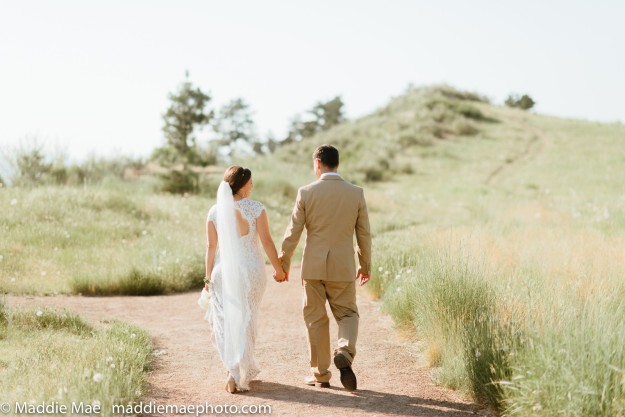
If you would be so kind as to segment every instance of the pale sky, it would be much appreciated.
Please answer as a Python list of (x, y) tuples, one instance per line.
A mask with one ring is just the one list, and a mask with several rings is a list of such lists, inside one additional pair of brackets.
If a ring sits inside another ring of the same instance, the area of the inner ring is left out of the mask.
[(609, 122), (625, 121), (625, 0), (572, 1), (506, 1), (312, 0), (142, 1), (0, 0), (0, 147), (13, 146), (26, 136), (36, 136), (50, 148), (61, 147), (78, 160), (89, 153), (146, 156), (163, 142), (161, 116), (168, 106), (167, 95), (183, 81), (187, 69), (192, 82), (213, 96), (215, 107), (240, 96), (252, 105), (260, 134), (272, 131), (280, 138), (284, 136), (290, 119), (321, 101), (342, 95), (349, 118), (360, 117), (386, 104), (392, 96), (400, 95), (409, 84), (422, 85), (444, 82), (461, 89), (480, 92), (500, 104), (510, 92), (529, 93), (537, 102), (537, 113)]

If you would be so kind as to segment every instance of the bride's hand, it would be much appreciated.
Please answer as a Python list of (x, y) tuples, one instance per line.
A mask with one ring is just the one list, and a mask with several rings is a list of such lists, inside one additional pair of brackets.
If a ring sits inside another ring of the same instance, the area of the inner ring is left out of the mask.
[(286, 279), (286, 275), (284, 271), (281, 269), (277, 270), (275, 270), (273, 275), (275, 280), (278, 282), (282, 282)]

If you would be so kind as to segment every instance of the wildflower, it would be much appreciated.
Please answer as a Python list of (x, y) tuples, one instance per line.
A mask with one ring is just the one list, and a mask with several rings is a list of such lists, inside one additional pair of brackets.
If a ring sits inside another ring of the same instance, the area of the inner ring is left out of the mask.
[(378, 270), (379, 272), (383, 272), (384, 268), (383, 270), (383, 267), (379, 267)]
[(106, 358), (106, 362), (109, 363), (113, 361), (115, 359), (111, 356), (109, 356)]
[(542, 410), (542, 405), (539, 403), (536, 404), (532, 407), (532, 411), (537, 412)]
[(130, 339), (135, 339), (136, 338), (136, 334), (135, 333), (131, 333), (130, 337), (132, 338)]
[(401, 287), (398, 287), (396, 290), (397, 293), (401, 292)]
[(10, 204), (13, 206), (17, 204), (17, 198), (16, 200), (15, 198), (11, 200)]
[(36, 313), (36, 316), (41, 317), (43, 315), (43, 311), (40, 309), (38, 309)]
[(116, 366), (113, 362), (112, 364), (111, 362), (110, 367), (114, 369)]
[(478, 350), (476, 350), (475, 354), (476, 358), (479, 358), (481, 355), (480, 351)]
[(143, 236), (147, 235), (147, 231), (145, 230), (143, 230), (142, 233), (142, 235), (145, 235)]
[(101, 382), (103, 379), (103, 377), (101, 373), (94, 373), (93, 377), (93, 381), (97, 383)]
[(398, 273), (395, 277), (396, 280), (401, 278), (401, 275), (399, 274)]

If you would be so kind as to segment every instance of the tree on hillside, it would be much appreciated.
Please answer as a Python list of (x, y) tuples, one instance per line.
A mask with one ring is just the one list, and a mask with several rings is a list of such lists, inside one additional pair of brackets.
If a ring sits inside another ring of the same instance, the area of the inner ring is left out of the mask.
[(312, 136), (321, 131), (325, 131), (341, 123), (346, 120), (343, 111), (344, 104), (339, 95), (331, 100), (324, 102), (319, 102), (310, 110), (306, 113), (310, 116), (304, 120), (300, 115), (293, 118), (285, 143), (288, 143)]
[(213, 125), (215, 131), (218, 137), (218, 141), (221, 146), (227, 146), (230, 152), (238, 145), (244, 143), (252, 145), (257, 142), (256, 129), (253, 119), (253, 113), (249, 104), (245, 102), (242, 98), (232, 100), (221, 108), (217, 116)]
[(185, 164), (200, 164), (204, 161), (198, 149), (195, 132), (210, 122), (214, 116), (214, 112), (206, 108), (212, 98), (189, 81), (187, 72), (185, 80), (180, 86), (177, 92), (169, 94), (170, 105), (163, 116), (164, 125), (162, 129), (166, 140), (166, 147), (158, 150), (155, 156), (170, 163), (181, 162)]
[[(179, 193), (194, 192), (199, 189), (199, 176), (191, 170), (191, 165), (208, 165), (216, 162), (216, 156), (213, 150), (209, 147), (202, 149), (197, 142), (197, 133), (214, 118), (214, 111), (207, 107), (212, 98), (189, 81), (189, 75), (187, 71), (184, 82), (179, 86), (177, 91), (168, 95), (170, 102), (168, 109), (163, 115), (164, 124), (162, 128), (166, 143), (163, 147), (156, 149), (152, 157), (168, 168), (168, 172), (162, 175), (163, 182), (162, 189), (168, 192)], [(179, 168), (176, 164), (181, 164), (183, 169)]]
[(47, 161), (46, 160), (42, 147), (37, 147), (29, 150), (23, 150), (16, 155), (16, 162), (18, 170), (18, 177), (21, 181), (19, 182), (33, 184), (43, 181), (44, 177), (52, 170), (52, 164)]
[(345, 120), (343, 109), (344, 104), (340, 96), (338, 96), (324, 103), (319, 103), (310, 111), (315, 117), (317, 124), (320, 130), (327, 130), (341, 123)]
[(518, 95), (514, 94), (510, 94), (506, 100), (505, 103), (508, 107), (519, 108), (524, 110), (528, 110), (532, 108), (535, 104), (535, 102), (529, 95), (525, 94), (519, 97)]

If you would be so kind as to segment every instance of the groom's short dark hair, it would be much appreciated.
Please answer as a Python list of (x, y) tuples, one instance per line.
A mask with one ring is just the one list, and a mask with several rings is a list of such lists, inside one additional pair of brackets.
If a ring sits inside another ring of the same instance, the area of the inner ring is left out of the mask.
[(313, 155), (313, 159), (319, 159), (323, 165), (331, 169), (336, 169), (339, 165), (339, 153), (337, 149), (331, 145), (324, 144), (320, 146), (314, 151)]

